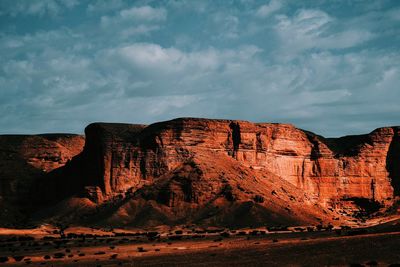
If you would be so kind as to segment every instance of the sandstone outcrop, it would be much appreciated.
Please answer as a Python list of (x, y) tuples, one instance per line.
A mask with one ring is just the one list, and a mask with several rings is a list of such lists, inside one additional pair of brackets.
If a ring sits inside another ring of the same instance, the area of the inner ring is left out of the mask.
[[(155, 124), (148, 127), (136, 126), (127, 139), (120, 135), (118, 131), (110, 131), (111, 125), (91, 124), (86, 130), (88, 149), (96, 152), (98, 161), (91, 166), (99, 166), (96, 179), (105, 196), (124, 192), (129, 189), (134, 190), (149, 181), (156, 179), (163, 174), (176, 168), (192, 157), (214, 153), (219, 157), (231, 156), (240, 164), (249, 168), (267, 171), (286, 180), (300, 189), (310, 194), (317, 201), (329, 207), (340, 205), (341, 201), (355, 197), (379, 201), (383, 204), (391, 202), (398, 178), (398, 165), (394, 163), (399, 152), (398, 127), (378, 129), (367, 135), (346, 137), (335, 139), (327, 139), (286, 124), (251, 123), (242, 121), (191, 119), (179, 119)], [(91, 143), (101, 144), (101, 149), (88, 148)], [(102, 138), (101, 143), (91, 139)]]
[[(83, 136), (72, 134), (45, 134), (41, 135), (0, 135), (0, 206), (3, 212), (0, 217), (1, 222), (13, 221), (15, 215), (20, 221), (24, 214), (25, 208), (31, 205), (32, 198), (31, 194), (40, 192), (33, 192), (32, 188), (35, 186), (39, 179), (54, 170), (63, 166), (82, 151), (85, 141)], [(51, 188), (46, 189), (51, 190)]]
[[(388, 208), (400, 193), (400, 127), (381, 128), (365, 135), (336, 138), (325, 138), (287, 124), (255, 123), (243, 121), (181, 118), (148, 125), (94, 123), (85, 128), (86, 140), (83, 148), (84, 137), (73, 136), (44, 145), (19, 145), (18, 156), (21, 164), (28, 165), (32, 174), (14, 176), (19, 182), (28, 177), (36, 177), (31, 197), (38, 206), (59, 201), (74, 195), (83, 198), (87, 198), (98, 204), (97, 215), (85, 215), (86, 222), (100, 221), (115, 225), (148, 225), (186, 223), (203, 223), (233, 225), (261, 224), (265, 222), (294, 224), (299, 223), (315, 223), (321, 220), (340, 219), (341, 214), (353, 212), (372, 203)], [(1, 193), (6, 199), (11, 196), (13, 179), (5, 179), (3, 174)], [(8, 153), (8, 141), (0, 142), (0, 147), (3, 153), (0, 170), (4, 172)], [(40, 192), (40, 198), (34, 197), (35, 193)]]

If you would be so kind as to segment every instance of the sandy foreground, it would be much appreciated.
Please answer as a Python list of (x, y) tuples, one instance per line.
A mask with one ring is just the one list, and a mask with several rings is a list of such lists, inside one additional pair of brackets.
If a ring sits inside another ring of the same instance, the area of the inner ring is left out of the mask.
[(162, 234), (154, 240), (145, 234), (136, 235), (133, 231), (108, 231), (85, 228), (73, 228), (66, 230), (66, 234), (73, 233), (69, 238), (62, 239), (52, 232), (56, 229), (49, 226), (45, 226), (32, 230), (22, 230), (0, 229), (0, 261), (7, 266), (170, 266), (347, 266), (361, 264), (365, 266), (389, 266), (395, 264), (400, 264), (400, 233), (397, 221), (392, 227), (345, 231), (297, 232), (290, 231), (273, 233), (248, 229), (244, 231), (236, 231), (230, 232), (229, 236), (220, 232), (213, 233), (189, 234), (185, 232), (177, 234), (173, 232)]

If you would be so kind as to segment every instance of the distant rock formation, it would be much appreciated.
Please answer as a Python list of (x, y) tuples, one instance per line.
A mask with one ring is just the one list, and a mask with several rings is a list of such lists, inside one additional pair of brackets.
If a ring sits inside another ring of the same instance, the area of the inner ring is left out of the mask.
[[(16, 136), (0, 136), (0, 194), (2, 202), (17, 207), (27, 200), (35, 206), (48, 206), (71, 197), (90, 199), (97, 208), (87, 214), (75, 214), (70, 220), (83, 217), (82, 223), (103, 222), (107, 224), (141, 226), (163, 224), (196, 223), (223, 225), (238, 225), (316, 223), (320, 221), (347, 220), (341, 215), (352, 213), (370, 202), (384, 208), (392, 205), (396, 196), (400, 195), (400, 127), (380, 128), (366, 135), (325, 138), (287, 124), (253, 123), (243, 121), (182, 118), (146, 126), (142, 125), (98, 123), (92, 124), (85, 128), (86, 141), (82, 136), (68, 135)], [(20, 189), (14, 184), (25, 184)]]
[[(32, 208), (32, 200), (40, 197), (40, 192), (33, 190), (41, 178), (52, 171), (65, 165), (76, 155), (82, 151), (85, 141), (83, 136), (72, 134), (44, 134), (42, 135), (0, 135), (0, 207), (2, 211), (0, 215), (0, 222), (6, 224), (9, 222), (25, 222), (26, 210)], [(53, 188), (45, 188), (43, 190), (53, 190)], [(68, 181), (63, 182), (68, 183)]]

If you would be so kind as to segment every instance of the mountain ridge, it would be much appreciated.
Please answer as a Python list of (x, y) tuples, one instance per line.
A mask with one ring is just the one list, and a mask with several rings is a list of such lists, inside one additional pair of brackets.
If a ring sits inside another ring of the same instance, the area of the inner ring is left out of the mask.
[[(185, 223), (227, 225), (246, 225), (241, 219), (228, 219), (235, 214), (247, 214), (247, 224), (259, 224), (334, 223), (350, 221), (355, 214), (370, 208), (375, 203), (380, 211), (390, 208), (396, 202), (400, 186), (400, 171), (396, 164), (400, 154), (399, 127), (385, 127), (379, 128), (366, 135), (326, 138), (298, 128), (291, 124), (269, 123), (254, 123), (246, 121), (191, 118), (178, 118), (173, 120), (146, 125), (119, 123), (92, 123), (85, 128), (85, 136), (56, 134), (45, 136), (41, 135), (17, 137), (24, 139), (21, 144), (13, 144), (11, 135), (0, 135), (0, 180), (2, 184), (0, 205), (10, 210), (21, 210), (15, 219), (0, 218), (0, 223), (19, 225), (22, 221), (19, 216), (25, 212), (35, 218), (32, 222), (62, 220), (68, 217), (69, 223), (93, 224), (93, 218), (101, 218), (100, 224), (125, 225), (148, 225)], [(49, 212), (50, 216), (36, 210), (50, 210), (58, 203), (76, 203), (65, 206), (65, 211), (81, 201), (87, 204), (87, 198), (92, 204), (88, 211), (71, 212), (70, 216), (62, 216), (63, 210)], [(24, 166), (21, 170), (26, 170), (16, 175), (7, 168), (7, 162), (18, 162)], [(25, 180), (32, 180), (31, 185), (14, 188), (15, 198), (10, 197), (12, 185)], [(149, 212), (151, 216), (147, 220), (138, 218)], [(16, 158), (10, 158), (10, 150)]]

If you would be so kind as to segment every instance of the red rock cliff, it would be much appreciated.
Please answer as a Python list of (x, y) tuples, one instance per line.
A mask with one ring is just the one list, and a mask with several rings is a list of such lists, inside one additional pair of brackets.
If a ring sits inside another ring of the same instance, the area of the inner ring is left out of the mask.
[(150, 125), (149, 127), (130, 125), (115, 127), (111, 124), (92, 124), (85, 129), (87, 139), (85, 149), (91, 155), (94, 179), (106, 197), (129, 190), (133, 191), (183, 164), (188, 158), (200, 155), (212, 157), (216, 155), (222, 158), (228, 156), (234, 158), (239, 164), (252, 169), (267, 171), (280, 177), (312, 196), (314, 200), (328, 207), (339, 207), (349, 198), (364, 198), (374, 200), (389, 205), (393, 198), (395, 185), (398, 181), (399, 170), (397, 166), (395, 157), (399, 155), (399, 128), (384, 128), (378, 129), (367, 135), (346, 137), (335, 139), (327, 139), (286, 124), (254, 123), (243, 121), (197, 119), (184, 118)]
[[(387, 207), (391, 205), (395, 196), (400, 195), (400, 127), (379, 128), (370, 134), (327, 139), (287, 124), (251, 123), (247, 121), (182, 118), (146, 126), (126, 124), (94, 123), (85, 128), (86, 138), (74, 135), (0, 136), (0, 205), (4, 212), (0, 222), (9, 221), (13, 212), (6, 213), (16, 207), (21, 207), (19, 216), (26, 215), (25, 220), (42, 205), (51, 206), (74, 195), (83, 201), (94, 200), (92, 214), (82, 214), (75, 205), (58, 206), (55, 210), (61, 221), (65, 218), (63, 211), (71, 215), (69, 220), (76, 224), (82, 218), (90, 218), (94, 213), (96, 218), (104, 218), (106, 225), (148, 225), (190, 223), (199, 223), (241, 226), (272, 224), (289, 224), (293, 225), (342, 220), (343, 210), (355, 211), (358, 207), (357, 201), (377, 202)], [(88, 224), (94, 223), (88, 219), (84, 222)]]
[[(37, 194), (40, 199), (40, 191), (33, 190), (41, 178), (51, 172), (63, 166), (82, 151), (85, 141), (83, 136), (72, 134), (45, 134), (41, 135), (0, 135), (0, 207), (2, 210), (0, 217), (0, 222), (5, 221), (10, 223), (13, 219), (18, 220), (23, 217), (27, 207), (32, 204), (32, 194)], [(41, 190), (48, 191), (55, 190), (44, 185)], [(68, 184), (68, 181), (63, 182)]]

